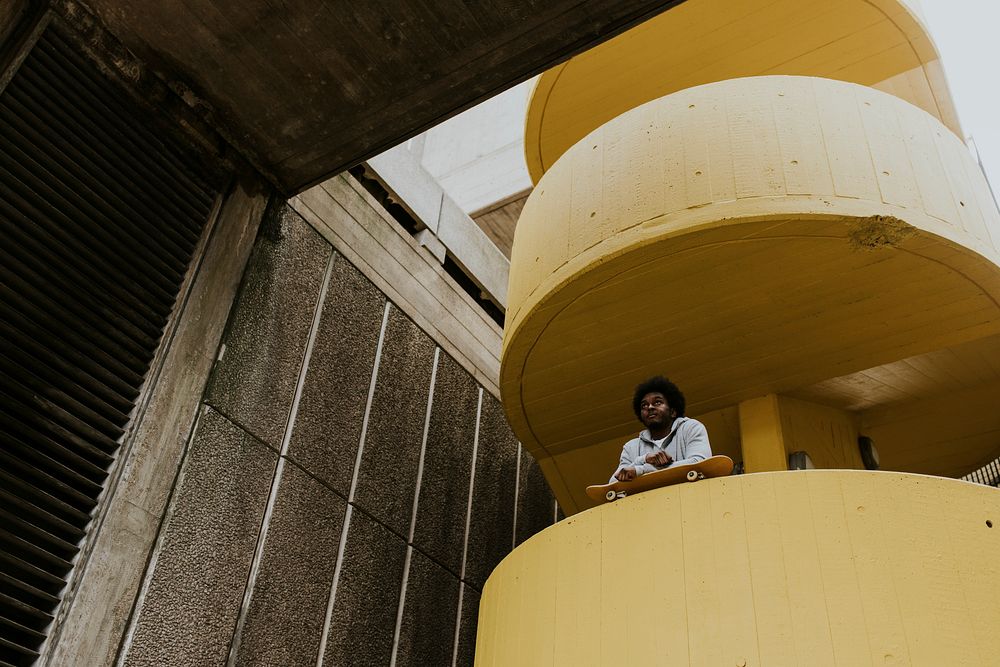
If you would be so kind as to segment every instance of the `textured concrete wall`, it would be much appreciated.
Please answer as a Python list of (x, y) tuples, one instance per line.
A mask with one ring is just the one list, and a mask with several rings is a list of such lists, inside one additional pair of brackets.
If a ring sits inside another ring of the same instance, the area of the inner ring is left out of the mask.
[(315, 665), (320, 655), (325, 665), (468, 665), (473, 661), (479, 598), (485, 578), (513, 546), (554, 521), (555, 502), (533, 460), (521, 451), (497, 400), (296, 213), (286, 208), (263, 224), (216, 363), (120, 655), (123, 665)]

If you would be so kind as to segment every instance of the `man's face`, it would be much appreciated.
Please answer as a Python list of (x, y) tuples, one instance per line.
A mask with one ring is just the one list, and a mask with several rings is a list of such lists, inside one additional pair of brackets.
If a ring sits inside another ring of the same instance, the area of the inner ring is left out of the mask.
[(640, 404), (640, 420), (647, 428), (665, 425), (671, 420), (676, 417), (676, 413), (669, 405), (664, 395), (658, 392), (650, 392), (643, 397)]

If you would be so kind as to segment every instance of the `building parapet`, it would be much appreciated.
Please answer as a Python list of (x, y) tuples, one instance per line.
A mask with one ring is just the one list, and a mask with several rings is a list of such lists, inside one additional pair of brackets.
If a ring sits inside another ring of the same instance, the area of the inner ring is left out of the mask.
[(502, 310), (506, 310), (509, 261), (480, 228), (454, 201), (404, 143), (367, 161), (367, 172), (373, 175), (389, 193), (393, 200), (404, 208), (421, 226), (419, 242), (441, 262), (445, 259), (445, 253), (459, 265), (467, 276), (479, 286), (483, 294)]

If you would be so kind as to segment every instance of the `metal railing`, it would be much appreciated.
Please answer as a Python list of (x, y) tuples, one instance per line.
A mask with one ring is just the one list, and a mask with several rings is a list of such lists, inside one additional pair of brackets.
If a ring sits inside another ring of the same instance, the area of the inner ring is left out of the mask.
[(990, 462), (984, 466), (962, 477), (962, 480), (996, 487), (1000, 487), (1000, 458)]

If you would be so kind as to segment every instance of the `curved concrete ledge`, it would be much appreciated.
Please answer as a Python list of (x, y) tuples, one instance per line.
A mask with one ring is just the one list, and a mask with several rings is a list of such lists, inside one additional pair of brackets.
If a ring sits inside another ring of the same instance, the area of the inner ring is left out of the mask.
[(724, 0), (689, 0), (657, 17), (542, 74), (529, 101), (525, 134), (526, 160), (534, 183), (574, 143), (612, 118), (646, 102), (686, 88), (731, 78), (765, 75), (797, 75), (825, 77), (879, 88), (925, 109), (962, 137), (936, 49), (919, 19), (899, 0), (805, 0), (792, 3), (763, 0), (735, 3)]
[(515, 236), (500, 388), (511, 424), (525, 446), (540, 460), (628, 434), (636, 428), (628, 405), (634, 383), (653, 373), (666, 372), (693, 400), (687, 411), (696, 415), (768, 393), (782, 393), (812, 383), (1000, 331), (1000, 218), (983, 176), (962, 142), (930, 115), (890, 95), (854, 84), (803, 77), (753, 77), (710, 84), (653, 101), (613, 120), (573, 147), (544, 177), (526, 203)]
[(515, 549), (494, 571), (482, 592), (476, 665), (795, 665), (986, 665), (1000, 656), (1000, 604), (995, 593), (1000, 585), (1000, 492), (992, 488), (954, 480), (905, 474), (851, 471), (807, 471), (746, 475), (672, 486), (585, 511), (552, 526)]

